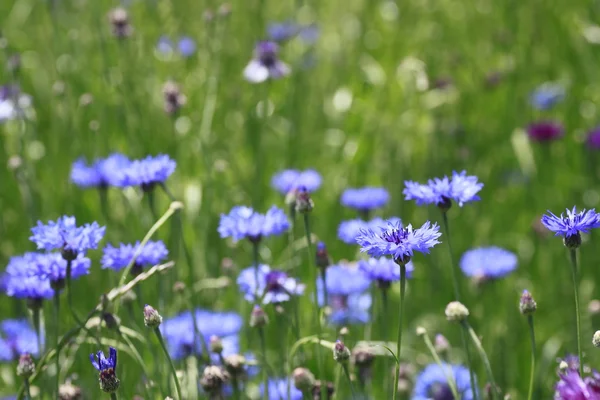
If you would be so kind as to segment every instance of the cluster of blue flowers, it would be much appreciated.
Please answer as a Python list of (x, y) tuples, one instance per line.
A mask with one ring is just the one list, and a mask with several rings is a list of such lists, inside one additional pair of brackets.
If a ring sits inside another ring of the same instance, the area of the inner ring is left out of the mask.
[(113, 154), (104, 159), (97, 159), (90, 166), (82, 159), (76, 161), (73, 165), (71, 173), (71, 178), (72, 182), (81, 187), (85, 187), (106, 188), (112, 186), (122, 188), (132, 186), (140, 187), (144, 190), (151, 190), (156, 184), (163, 184), (176, 169), (176, 162), (166, 155), (148, 156), (145, 158), (137, 160), (131, 160), (125, 156), (120, 154)]

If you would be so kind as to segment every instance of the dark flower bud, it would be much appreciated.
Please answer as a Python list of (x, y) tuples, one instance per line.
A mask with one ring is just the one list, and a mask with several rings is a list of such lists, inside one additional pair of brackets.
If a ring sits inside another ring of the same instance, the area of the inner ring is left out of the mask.
[(316, 247), (316, 266), (319, 268), (324, 269), (331, 265), (331, 261), (325, 244), (323, 242), (319, 242)]
[(59, 386), (59, 400), (82, 400), (82, 392), (80, 387), (73, 385), (69, 380), (67, 382)]
[(155, 328), (159, 327), (162, 322), (162, 316), (153, 307), (149, 305), (145, 305), (144, 310), (143, 308), (144, 319), (144, 323), (147, 327), (151, 328)]
[(179, 294), (184, 293), (186, 288), (186, 284), (180, 281), (178, 281), (174, 283), (173, 288), (173, 292)]
[(469, 315), (469, 310), (461, 303), (457, 301), (453, 301), (448, 304), (445, 310), (445, 314), (448, 321), (457, 322), (461, 322), (465, 320)]
[(233, 354), (225, 357), (224, 362), (225, 367), (228, 373), (233, 377), (239, 378), (244, 376), (245, 372), (246, 360), (244, 356), (237, 354)]
[(299, 187), (296, 191), (295, 208), (296, 212), (301, 213), (308, 213), (312, 211), (314, 207), (314, 203), (311, 198), (310, 194), (305, 187)]
[(32, 357), (29, 353), (25, 353), (20, 356), (17, 367), (17, 376), (25, 378), (29, 378), (35, 371), (35, 364)]
[(264, 310), (259, 306), (255, 305), (252, 311), (249, 323), (251, 327), (262, 327), (268, 324), (268, 317)]
[(350, 350), (346, 347), (342, 341), (338, 340), (334, 343), (333, 356), (334, 360), (340, 363), (347, 363), (350, 358), (351, 354)]
[(451, 199), (448, 198), (444, 196), (442, 196), (442, 201), (438, 203), (437, 204), (438, 208), (443, 212), (445, 213), (446, 212), (451, 208), (452, 204)]
[(179, 87), (175, 82), (171, 81), (167, 81), (163, 87), (164, 105), (164, 109), (167, 114), (172, 115), (178, 112), (181, 107), (187, 102), (186, 96), (182, 94)]
[(109, 312), (105, 312), (103, 313), (102, 314), (102, 319), (105, 323), (107, 328), (113, 330), (118, 330), (120, 323), (119, 319), (113, 314)]
[(60, 291), (60, 290), (64, 289), (65, 285), (65, 279), (59, 279), (55, 280), (51, 280), (50, 283), (51, 288), (56, 291)]
[(210, 351), (214, 353), (219, 354), (223, 351), (223, 345), (222, 341), (218, 336), (212, 335), (210, 338)]
[(443, 354), (447, 353), (450, 349), (450, 345), (449, 341), (445, 338), (445, 336), (441, 334), (437, 334), (435, 337), (434, 342), (434, 347), (437, 353), (439, 354)]
[(563, 240), (564, 245), (571, 250), (576, 249), (581, 245), (582, 241), (581, 236), (579, 232), (576, 232), (578, 233), (569, 236), (565, 236)]
[(532, 314), (536, 311), (537, 307), (537, 305), (531, 294), (526, 290), (524, 290), (520, 298), (519, 306), (520, 312), (524, 315), (528, 315)]
[(26, 303), (28, 308), (33, 311), (42, 309), (43, 303), (43, 299), (41, 298), (27, 298), (27, 299)]
[(293, 372), (294, 385), (299, 391), (305, 392), (311, 390), (315, 384), (315, 378), (313, 374), (309, 370), (305, 368), (296, 368)]
[(115, 37), (120, 38), (125, 38), (131, 35), (132, 29), (129, 23), (129, 16), (127, 12), (124, 8), (119, 7), (110, 11), (109, 16), (109, 20), (112, 26), (112, 33)]
[(72, 261), (76, 259), (77, 257), (77, 253), (75, 250), (69, 249), (64, 249), (64, 247), (61, 251), (62, 258), (66, 261)]
[(222, 390), (224, 384), (229, 381), (229, 374), (224, 370), (220, 367), (212, 365), (205, 367), (200, 382), (201, 386), (208, 394), (213, 395), (220, 394)]

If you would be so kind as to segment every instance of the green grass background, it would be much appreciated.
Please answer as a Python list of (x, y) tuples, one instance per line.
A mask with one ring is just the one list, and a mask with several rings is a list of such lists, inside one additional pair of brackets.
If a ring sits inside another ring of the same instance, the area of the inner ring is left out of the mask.
[[(14, 53), (21, 56), (21, 69), (0, 69), (0, 83), (16, 83), (33, 96), (34, 113), (26, 124), (12, 122), (0, 126), (2, 150), (0, 154), (0, 257), (4, 265), (14, 255), (35, 249), (28, 239), (33, 222), (72, 213), (81, 223), (95, 220), (107, 225), (106, 243), (139, 241), (153, 222), (145, 200), (136, 190), (109, 190), (109, 222), (102, 213), (97, 191), (77, 188), (69, 180), (70, 164), (79, 157), (102, 157), (116, 150), (134, 158), (164, 152), (177, 160), (177, 170), (168, 182), (170, 190), (185, 203), (183, 228), (197, 279), (236, 274), (221, 270), (221, 259), (231, 257), (237, 270), (252, 263), (249, 243), (232, 244), (217, 235), (218, 216), (238, 204), (252, 205), (262, 211), (272, 204), (283, 206), (283, 198), (269, 187), (270, 176), (281, 168), (317, 168), (325, 183), (314, 195), (313, 232), (327, 244), (334, 260), (357, 258), (357, 249), (336, 240), (338, 223), (355, 215), (339, 205), (339, 195), (347, 186), (382, 185), (390, 190), (392, 200), (379, 216), (397, 216), (418, 226), (428, 219), (441, 222), (438, 210), (403, 201), (403, 180), (422, 180), (464, 169), (485, 183), (480, 202), (449, 210), (455, 258), (474, 245), (499, 245), (519, 254), (519, 269), (510, 277), (476, 288), (462, 277), (464, 301), (471, 311), (471, 321), (489, 354), (498, 384), (517, 399), (526, 398), (530, 352), (526, 320), (518, 312), (518, 296), (525, 287), (532, 292), (540, 307), (535, 316), (539, 360), (537, 399), (551, 398), (557, 357), (576, 352), (573, 296), (567, 254), (558, 238), (536, 236), (530, 226), (547, 208), (557, 212), (571, 206), (594, 207), (599, 203), (597, 157), (584, 146), (586, 132), (598, 123), (600, 49), (596, 43), (600, 8), (598, 1), (406, 1), (390, 2), (359, 0), (304, 1), (232, 0), (230, 17), (205, 20), (204, 13), (222, 6), (217, 1), (161, 0), (135, 1), (127, 6), (134, 32), (128, 40), (113, 39), (106, 14), (118, 3), (104, 0), (58, 0), (54, 11), (42, 0), (7, 0), (0, 3), (1, 58), (3, 66)], [(450, 275), (450, 261), (445, 242), (426, 256), (416, 255), (414, 278), (409, 284), (406, 307), (405, 359), (418, 369), (430, 360), (423, 342), (413, 334), (419, 324), (447, 336), (456, 348), (451, 359), (462, 361), (458, 328), (444, 321), (443, 307), (453, 299)], [(268, 21), (289, 19), (319, 25), (322, 34), (313, 48), (296, 39), (282, 46), (281, 57), (294, 69), (291, 77), (262, 85), (250, 85), (241, 76), (256, 41), (264, 37)], [(584, 312), (589, 301), (597, 296), (598, 267), (597, 234), (589, 235), (581, 249), (584, 357), (590, 366), (597, 366), (600, 359), (590, 339), (600, 322)], [(91, 273), (74, 284), (78, 312), (84, 315), (117, 280), (99, 266), (100, 251), (95, 251)], [(96, 345), (85, 343), (68, 355), (74, 365), (62, 372), (83, 388), (87, 398), (100, 398), (96, 375), (87, 358)], [(551, 111), (541, 113), (530, 108), (527, 97), (534, 87), (547, 80), (559, 80), (567, 87), (567, 99)], [(531, 121), (550, 117), (565, 123), (565, 138), (549, 145), (529, 144), (522, 129)], [(191, 35), (198, 43), (198, 52), (190, 59), (158, 57), (155, 53), (156, 40), (162, 35)], [(233, 286), (224, 289), (203, 291), (198, 297), (199, 306), (250, 313)], [(168, 78), (179, 82), (188, 102), (175, 119), (163, 114), (161, 87)], [(128, 398), (139, 392), (140, 369), (128, 354), (120, 353), (121, 396)], [(278, 266), (287, 263), (287, 237), (269, 239), (260, 254), (264, 261)], [(268, 326), (269, 361), (281, 368), (280, 323)], [(189, 278), (181, 249), (170, 248), (176, 267), (164, 278), (165, 285)], [(151, 372), (156, 363), (164, 364), (155, 341), (148, 335), (148, 344), (136, 342)], [(10, 364), (0, 367), (0, 394), (15, 393), (19, 383)], [(302, 280), (312, 276), (298, 225), (296, 263)], [(0, 302), (2, 318), (25, 316), (24, 304), (5, 297)], [(393, 285), (386, 339), (394, 341), (399, 292)], [(142, 286), (143, 303), (158, 304), (159, 278), (153, 277)], [(384, 362), (376, 361), (372, 398), (383, 399)], [(302, 306), (303, 336), (316, 333), (309, 301)], [(175, 315), (183, 306), (167, 287), (168, 294), (163, 316)], [(121, 308), (123, 322), (145, 334), (140, 308), (133, 319)], [(265, 119), (257, 115), (257, 104), (268, 98), (272, 113)], [(349, 345), (365, 336), (363, 327), (350, 327)], [(432, 87), (438, 78), (452, 78), (452, 86), (441, 89)], [(156, 236), (170, 242), (172, 225), (166, 224)], [(159, 191), (156, 200), (160, 211), (168, 208), (169, 200)], [(325, 379), (334, 380), (335, 366), (329, 356)], [(474, 356), (480, 383), (486, 380), (482, 362)], [(492, 72), (503, 78), (493, 87), (485, 82)], [(60, 325), (65, 330), (74, 324), (65, 311)], [(257, 351), (257, 339), (251, 334), (243, 342)], [(308, 53), (314, 57), (314, 67), (302, 68)], [(17, 156), (22, 164), (16, 169), (7, 167)], [(336, 337), (332, 326), (324, 334), (329, 340)], [(86, 105), (80, 99), (89, 93), (94, 101)], [(45, 306), (49, 329), (52, 305)], [(347, 387), (340, 387), (342, 399), (350, 395)], [(314, 357), (306, 364), (316, 373)]]

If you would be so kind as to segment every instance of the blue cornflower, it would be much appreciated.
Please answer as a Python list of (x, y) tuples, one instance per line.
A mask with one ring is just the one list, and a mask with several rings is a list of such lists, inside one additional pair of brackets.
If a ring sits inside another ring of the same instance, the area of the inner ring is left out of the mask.
[[(304, 293), (305, 285), (301, 284), (294, 278), (290, 277), (283, 271), (273, 270), (268, 265), (259, 264), (257, 274), (254, 267), (250, 267), (241, 271), (237, 279), (238, 286), (245, 299), (252, 303), (256, 302), (255, 295), (262, 299), (262, 304), (277, 303), (285, 302), (289, 300), (291, 295), (300, 295)], [(256, 275), (258, 275), (258, 286), (256, 279)]]
[(37, 261), (37, 257), (44, 257), (48, 255), (30, 252), (20, 256), (11, 257), (2, 280), (3, 291), (9, 296), (19, 298), (24, 298), (33, 300), (46, 299), (53, 297), (54, 291), (51, 287), (49, 280), (38, 276)]
[[(101, 263), (103, 268), (110, 268), (116, 271), (120, 270), (126, 267), (140, 247), (139, 241), (134, 244), (122, 244), (118, 247), (114, 247), (109, 244), (104, 248)], [(135, 262), (135, 265), (141, 268), (158, 264), (168, 257), (168, 251), (165, 245), (162, 241), (148, 241), (142, 249)]]
[(148, 156), (144, 159), (132, 161), (125, 171), (127, 177), (126, 177), (124, 186), (139, 186), (145, 191), (151, 190), (156, 184), (164, 183), (168, 178), (176, 169), (176, 162), (167, 155), (160, 154), (156, 156)]
[(418, 376), (412, 393), (411, 400), (455, 400), (448, 384), (445, 373), (454, 377), (459, 395), (461, 396), (460, 400), (472, 400), (474, 397), (470, 382), (470, 375), (468, 369), (460, 365), (450, 365), (442, 362), (442, 368), (437, 364), (430, 364), (423, 369)]
[(391, 256), (398, 262), (408, 262), (415, 252), (429, 253), (429, 249), (439, 243), (438, 238), (442, 235), (439, 231), (439, 227), (435, 222), (433, 225), (428, 221), (419, 228), (414, 230), (411, 224), (404, 228), (400, 222), (388, 222), (387, 227), (382, 227), (377, 230), (367, 229), (361, 230), (361, 235), (357, 238), (357, 242), (361, 247), (361, 252), (365, 252), (374, 257)]
[(178, 44), (178, 49), (182, 56), (186, 57), (190, 57), (191, 56), (195, 53), (196, 49), (196, 44), (192, 37), (187, 36), (183, 36), (179, 39)]
[(43, 249), (47, 251), (56, 250), (68, 251), (75, 254), (84, 253), (88, 250), (92, 249), (96, 249), (105, 232), (105, 227), (99, 226), (97, 222), (81, 226), (77, 226), (75, 217), (68, 216), (64, 216), (59, 218), (56, 222), (50, 221), (46, 224), (42, 224), (41, 220), (31, 230), (33, 234), (30, 238), (37, 246), (38, 249)]
[(272, 41), (262, 41), (256, 44), (254, 52), (254, 57), (244, 69), (243, 74), (246, 80), (252, 83), (260, 83), (265, 81), (268, 79), (278, 79), (289, 75), (291, 71), (290, 67), (279, 59), (279, 48), (278, 44)]
[(71, 181), (77, 185), (84, 188), (91, 187), (105, 188), (109, 186), (122, 186), (125, 179), (125, 171), (131, 161), (123, 155), (115, 153), (104, 159), (98, 159), (94, 161), (92, 165), (88, 165), (83, 158), (73, 162), (71, 173)]
[(117, 359), (117, 352), (115, 348), (109, 346), (109, 358), (107, 359), (104, 354), (103, 351), (99, 350), (96, 355), (90, 353), (90, 360), (93, 367), (99, 371), (99, 380), (101, 389), (108, 393), (113, 393), (118, 390), (120, 383), (119, 379), (116, 377)]
[[(370, 258), (367, 260), (360, 260), (358, 263), (359, 267), (369, 279), (376, 281), (383, 288), (388, 287), (392, 282), (400, 280), (400, 266), (390, 258), (384, 257), (379, 258)], [(411, 278), (414, 267), (411, 261), (406, 264), (407, 278)]]
[(37, 335), (26, 320), (5, 320), (0, 323), (0, 361), (11, 361), (17, 359), (21, 354), (28, 353), (37, 356), (39, 353)]
[(556, 104), (564, 99), (565, 95), (565, 91), (564, 87), (555, 83), (548, 82), (541, 85), (532, 92), (529, 99), (532, 106), (537, 109), (542, 110), (547, 110), (551, 108)]
[[(66, 279), (66, 275), (67, 261), (62, 257), (60, 253), (41, 253), (32, 259), (32, 268), (34, 268), (32, 275), (44, 280), (48, 280), (52, 284)], [(75, 259), (71, 260), (71, 279), (75, 279), (84, 275), (87, 275), (91, 266), (91, 261), (80, 252)]]
[[(209, 343), (211, 335), (221, 338), (224, 347), (223, 356), (239, 353), (239, 340), (237, 336), (243, 324), (243, 320), (237, 313), (231, 312), (218, 312), (196, 309), (195, 314), (198, 329), (204, 336), (205, 343)], [(202, 353), (201, 343), (194, 341), (194, 327), (191, 312), (187, 311), (174, 317), (164, 319), (160, 327), (161, 331), (167, 342), (170, 355), (175, 359), (181, 359), (191, 355), (197, 355)]]
[(269, 23), (267, 27), (267, 33), (270, 39), (277, 42), (283, 42), (288, 40), (294, 37), (298, 34), (300, 30), (300, 26), (290, 21), (283, 22), (277, 22)]
[(581, 377), (577, 369), (568, 368), (563, 372), (559, 373), (560, 379), (555, 386), (554, 400), (600, 400), (600, 374), (596, 371), (592, 371), (591, 375), (584, 378)]
[(341, 200), (341, 204), (346, 207), (353, 208), (362, 212), (367, 212), (371, 210), (385, 206), (389, 200), (389, 194), (386, 189), (379, 187), (365, 187), (361, 188), (353, 188), (347, 189), (342, 193)]
[[(346, 264), (344, 265), (333, 265), (327, 268), (325, 278), (329, 305), (332, 311), (329, 317), (329, 322), (335, 325), (356, 324), (366, 324), (370, 320), (369, 311), (372, 301), (371, 296), (367, 291), (370, 285), (371, 281), (363, 271), (351, 265)], [(324, 299), (323, 292), (323, 280), (319, 276), (317, 283), (318, 302), (323, 306)]]
[(237, 206), (232, 208), (229, 214), (221, 214), (218, 230), (221, 238), (231, 237), (235, 241), (247, 238), (252, 242), (256, 242), (260, 241), (262, 237), (281, 234), (289, 228), (289, 223), (286, 215), (284, 211), (274, 206), (269, 209), (266, 214), (261, 214), (246, 206)]
[[(278, 379), (269, 379), (268, 383), (269, 395), (268, 400), (279, 400), (288, 399), (287, 395), (288, 391), (288, 387), (290, 387), (290, 395), (289, 399), (294, 400), (302, 400), (303, 396), (302, 392), (295, 387), (291, 379), (287, 378), (282, 378)], [(264, 396), (264, 384), (261, 384), (260, 389), (261, 397)]]
[(405, 188), (403, 191), (406, 200), (415, 200), (417, 205), (435, 204), (442, 208), (446, 209), (450, 207), (452, 199), (461, 207), (465, 203), (481, 199), (476, 194), (483, 188), (484, 184), (478, 182), (477, 176), (468, 176), (465, 171), (458, 173), (453, 171), (452, 178), (447, 177), (430, 179), (426, 185), (411, 181), (405, 181)]
[(300, 187), (304, 187), (307, 192), (314, 192), (321, 186), (322, 180), (321, 175), (316, 171), (312, 169), (308, 169), (303, 171), (288, 169), (289, 170), (284, 170), (274, 175), (271, 180), (272, 187), (284, 195)]
[(162, 35), (157, 42), (156, 48), (159, 52), (164, 54), (168, 54), (173, 52), (173, 43), (169, 37)]
[(481, 279), (494, 279), (504, 277), (516, 269), (518, 262), (517, 256), (513, 253), (507, 250), (494, 246), (488, 247), (476, 248), (465, 252), (461, 258), (459, 265), (466, 276)]
[(566, 216), (563, 214), (557, 216), (548, 210), (546, 215), (542, 215), (541, 221), (545, 227), (555, 233), (555, 236), (562, 236), (566, 238), (573, 236), (580, 236), (580, 232), (588, 233), (590, 229), (600, 227), (600, 215), (596, 213), (594, 209), (584, 210), (578, 213), (575, 206), (572, 210), (566, 209)]
[(388, 221), (401, 224), (401, 220), (398, 218), (392, 218), (387, 221), (377, 217), (369, 221), (365, 221), (361, 219), (355, 219), (341, 222), (338, 228), (338, 238), (344, 242), (352, 245), (357, 244), (356, 239), (361, 234), (361, 230), (365, 230), (370, 229), (376, 231), (381, 227), (387, 226)]

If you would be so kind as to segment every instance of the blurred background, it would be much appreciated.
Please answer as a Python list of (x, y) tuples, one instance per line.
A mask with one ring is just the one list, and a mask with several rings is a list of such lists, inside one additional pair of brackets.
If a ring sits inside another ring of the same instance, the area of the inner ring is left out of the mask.
[[(420, 1), (314, 0), (280, 1), (150, 0), (144, 1), (68, 0), (5, 0), (0, 3), (0, 84), (19, 88), (24, 118), (0, 118), (0, 272), (11, 256), (35, 250), (28, 238), (32, 224), (74, 214), (80, 223), (96, 221), (107, 226), (104, 243), (140, 241), (154, 221), (140, 190), (108, 190), (109, 218), (102, 211), (98, 190), (77, 188), (69, 179), (72, 163), (82, 156), (89, 161), (118, 151), (133, 159), (166, 153), (178, 163), (166, 186), (185, 206), (181, 221), (197, 280), (229, 276), (230, 283), (198, 293), (199, 307), (237, 311), (247, 320), (251, 308), (239, 296), (235, 281), (238, 271), (252, 264), (251, 243), (222, 240), (216, 232), (220, 215), (236, 205), (249, 205), (264, 213), (273, 204), (285, 208), (283, 196), (269, 186), (272, 175), (285, 168), (315, 168), (323, 177), (323, 186), (313, 194), (312, 230), (316, 238), (325, 242), (334, 260), (356, 260), (358, 248), (344, 244), (336, 234), (339, 223), (355, 216), (338, 203), (344, 188), (371, 185), (387, 187), (392, 200), (376, 215), (399, 218), (418, 227), (427, 220), (442, 222), (438, 209), (403, 200), (404, 180), (424, 181), (465, 169), (485, 184), (478, 202), (448, 211), (456, 260), (472, 246), (497, 245), (517, 253), (520, 262), (516, 272), (501, 280), (477, 284), (462, 276), (463, 301), (471, 310), (471, 321), (490, 357), (498, 384), (516, 399), (525, 398), (529, 376), (529, 340), (526, 319), (517, 311), (520, 291), (529, 289), (539, 304), (535, 319), (539, 355), (537, 400), (552, 398), (558, 358), (576, 352), (572, 289), (568, 256), (560, 240), (539, 227), (539, 218), (548, 208), (558, 214), (567, 207), (592, 208), (600, 201), (598, 148), (587, 138), (599, 122), (600, 86), (600, 4), (596, 1)], [(417, 371), (431, 359), (414, 329), (424, 325), (430, 333), (443, 333), (456, 348), (452, 360), (462, 362), (458, 327), (445, 322), (444, 307), (453, 299), (449, 255), (443, 243), (428, 256), (416, 256), (406, 302), (406, 359)], [(585, 237), (580, 253), (585, 363), (597, 367), (600, 357), (591, 344), (592, 333), (600, 326), (598, 307), (587, 308), (596, 296), (600, 271), (597, 232)], [(257, 41), (270, 38), (280, 43), (280, 58), (292, 68), (288, 77), (259, 84), (248, 83), (243, 75)], [(115, 272), (99, 269), (100, 250), (89, 253), (94, 263), (90, 274), (73, 284), (80, 315), (88, 312), (116, 282)], [(97, 375), (89, 365), (88, 354), (97, 350), (93, 343), (84, 343), (66, 355), (73, 364), (65, 373), (91, 398), (98, 398)], [(175, 266), (164, 278), (169, 285), (190, 275), (169, 222), (154, 236), (168, 243)], [(132, 398), (141, 373), (128, 354), (122, 354), (120, 374), (123, 398)], [(260, 253), (263, 262), (276, 266), (288, 261), (286, 236), (267, 240)], [(540, 141), (527, 133), (529, 125), (552, 120), (565, 134), (555, 140)], [(0, 365), (0, 394), (15, 394), (19, 384), (12, 363)], [(27, 316), (24, 302), (2, 296), (0, 307), (2, 319)], [(296, 230), (297, 264), (303, 281), (311, 276), (300, 225)], [(156, 305), (157, 276), (141, 285), (144, 302)], [(268, 325), (269, 358), (278, 363), (277, 324)], [(161, 315), (174, 316), (185, 307), (171, 292)], [(166, 102), (165, 83), (175, 83), (180, 108)], [(303, 334), (314, 334), (312, 310), (307, 299)], [(363, 339), (369, 326), (350, 327), (349, 343)], [(170, 198), (158, 191), (155, 200), (160, 214), (167, 209)], [(149, 345), (139, 349), (149, 366), (158, 361)], [(392, 285), (390, 310), (398, 310), (399, 288)], [(537, 90), (558, 90), (559, 94), (540, 100)], [(486, 381), (482, 362), (473, 362), (481, 382)], [(140, 333), (145, 335), (140, 308), (135, 315)], [(377, 361), (375, 377), (390, 373)], [(334, 361), (328, 360), (328, 379), (334, 379)], [(336, 327), (329, 327), (324, 336), (335, 339)], [(396, 327), (397, 312), (389, 315), (389, 326)], [(375, 383), (374, 399), (386, 398)], [(74, 322), (64, 315), (65, 329)], [(395, 340), (395, 327), (385, 339)]]

